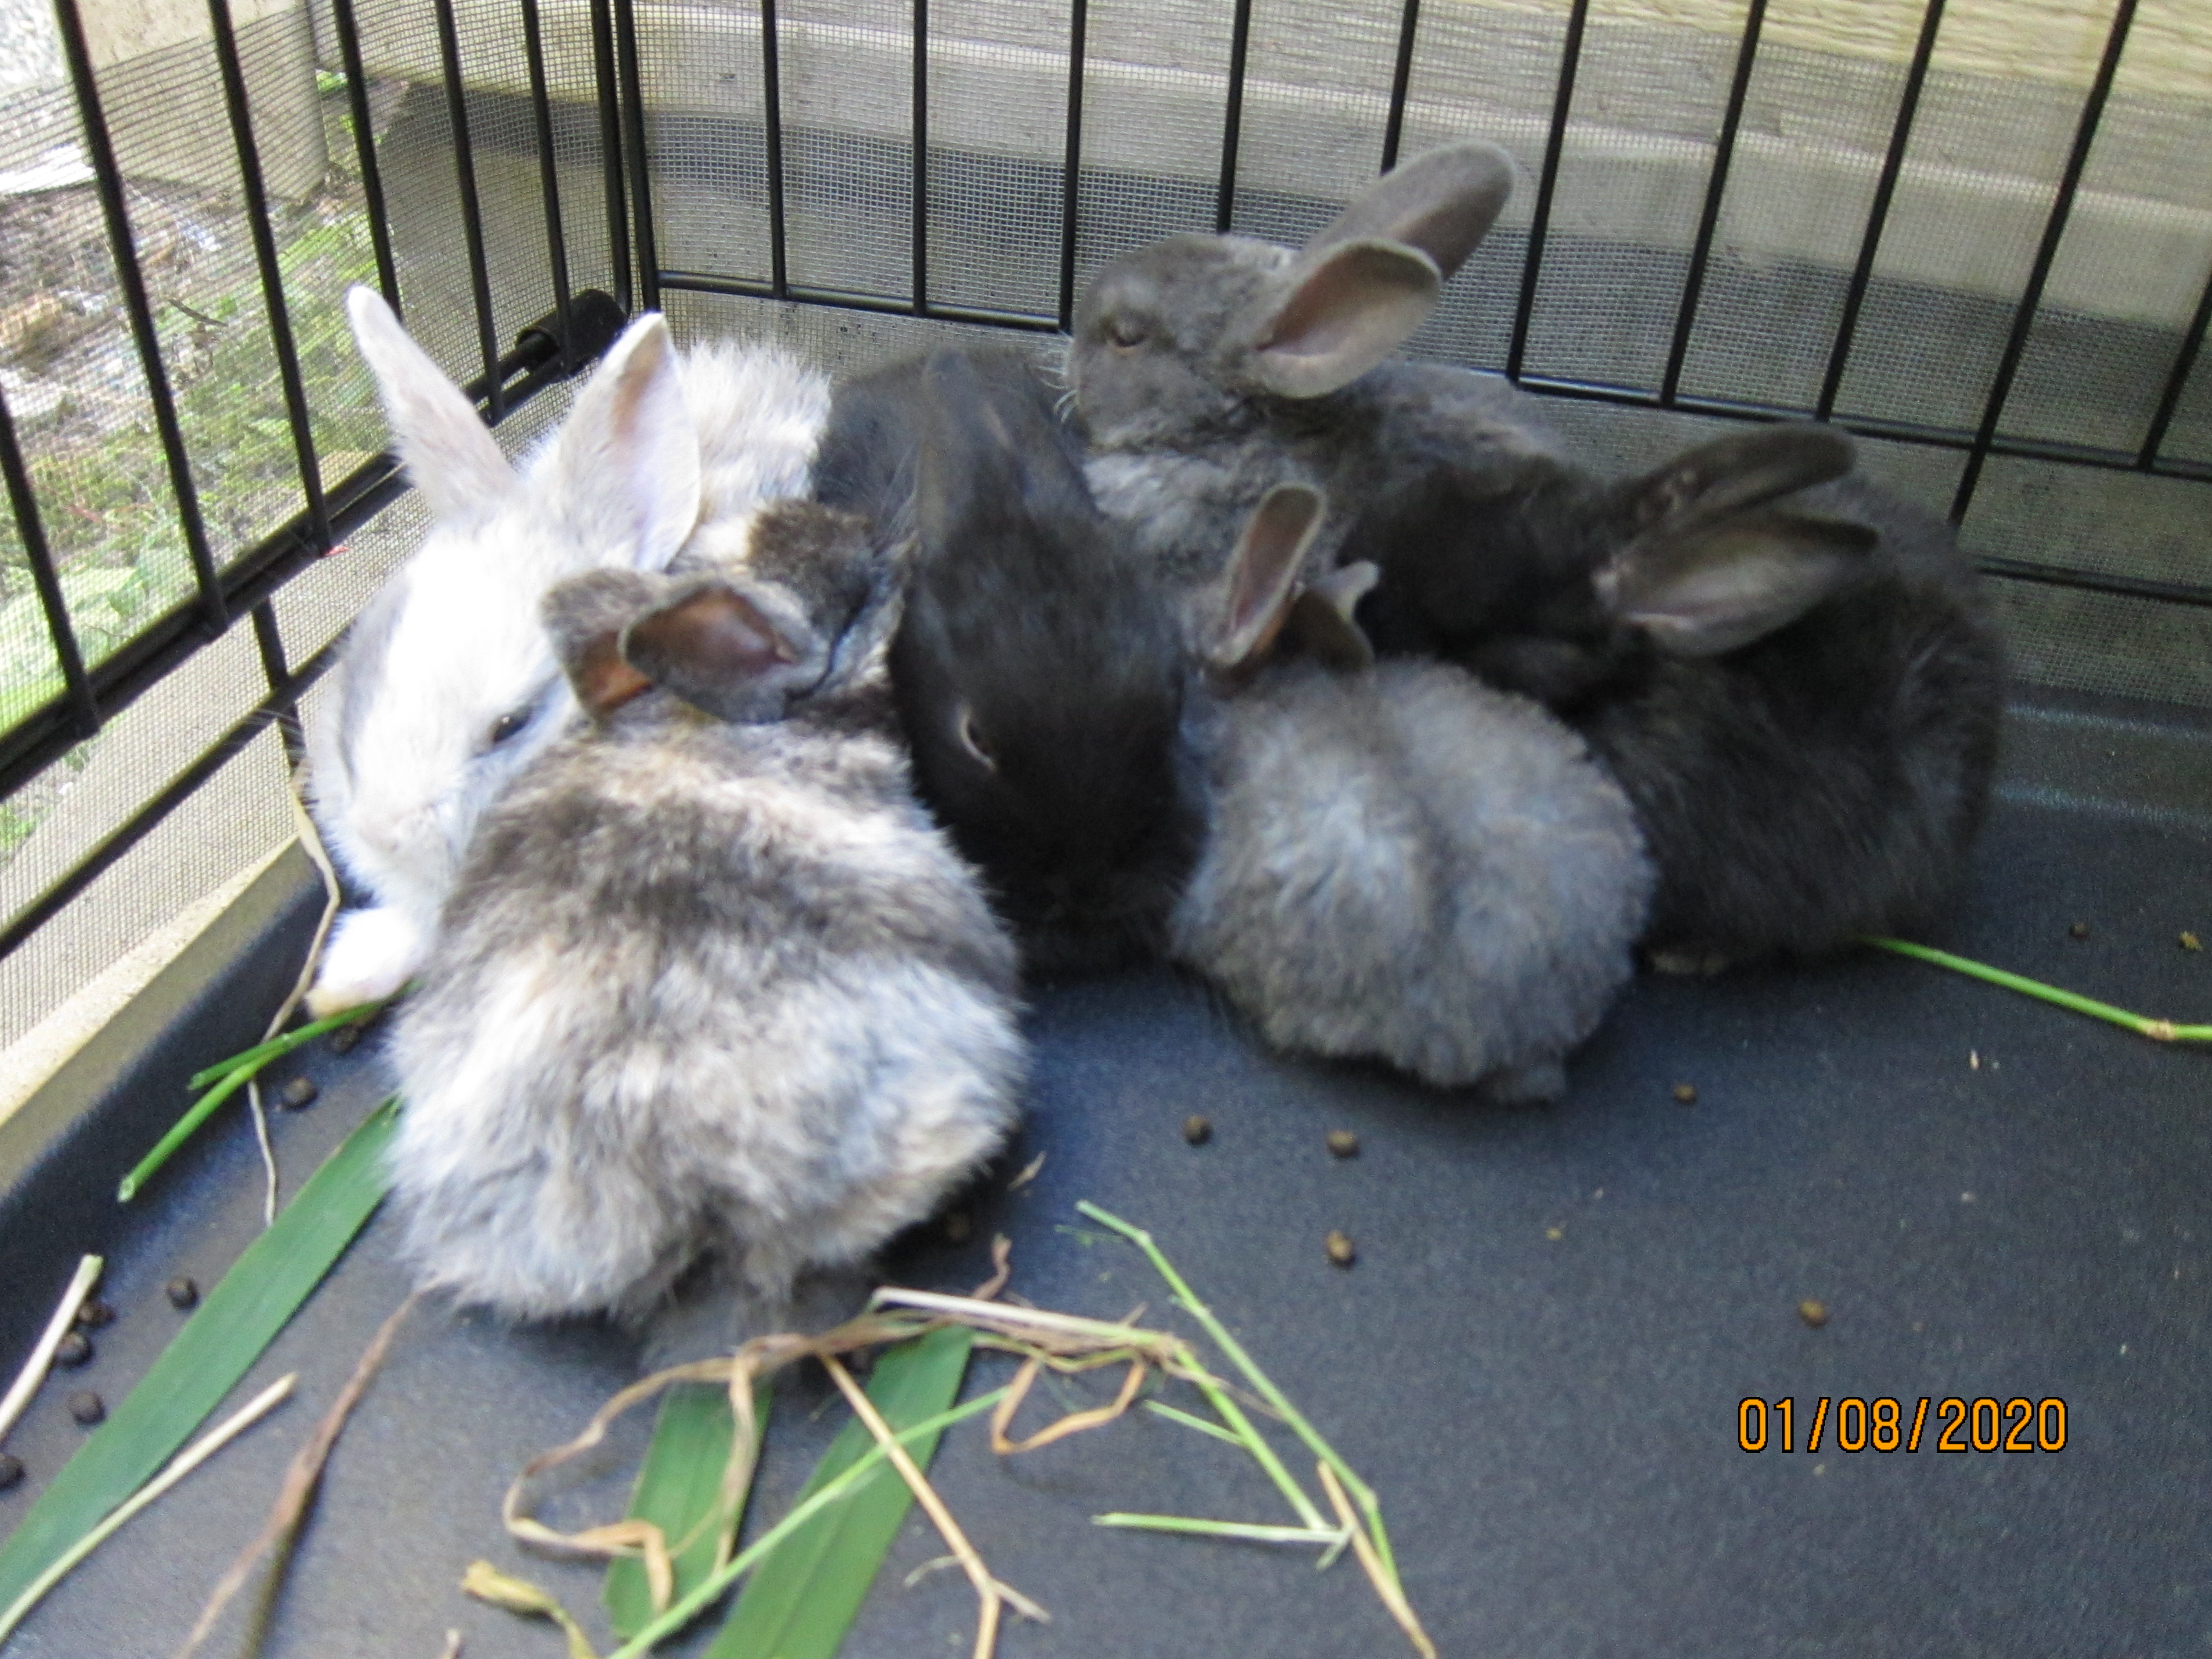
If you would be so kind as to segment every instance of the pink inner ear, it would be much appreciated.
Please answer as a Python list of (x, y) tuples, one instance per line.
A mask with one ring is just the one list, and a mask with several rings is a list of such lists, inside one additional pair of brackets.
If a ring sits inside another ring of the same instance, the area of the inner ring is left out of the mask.
[(594, 637), (585, 647), (571, 675), (579, 701), (592, 719), (600, 720), (651, 688), (652, 682), (621, 657), (617, 634), (611, 632)]
[(1222, 634), (1212, 654), (1216, 667), (1236, 667), (1254, 662), (1265, 654), (1282, 627), (1297, 589), (1297, 576), (1310, 540), (1326, 508), (1321, 493), (1302, 485), (1283, 485), (1271, 491), (1249, 520), (1234, 558)]
[(622, 635), (622, 655), (647, 672), (664, 678), (675, 670), (698, 684), (731, 684), (753, 678), (797, 660), (797, 653), (757, 607), (735, 591), (718, 584), (703, 588), (632, 623)]
[(1330, 249), (1296, 283), (1255, 346), (1255, 372), (1269, 389), (1291, 397), (1318, 396), (1341, 386), (1371, 368), (1420, 325), (1434, 306), (1441, 279), (1434, 264), (1413, 248), (1389, 243), (1354, 243)]

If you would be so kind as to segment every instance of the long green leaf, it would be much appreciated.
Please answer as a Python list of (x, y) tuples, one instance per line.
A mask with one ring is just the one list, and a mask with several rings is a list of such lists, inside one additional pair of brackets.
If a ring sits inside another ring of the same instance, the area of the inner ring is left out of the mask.
[(398, 1110), (397, 1098), (385, 1103), (350, 1134), (270, 1226), (246, 1249), (128, 1396), (68, 1462), (0, 1551), (0, 1606), (9, 1605), (54, 1560), (152, 1477), (247, 1371), (359, 1231), (387, 1190), (384, 1155)]
[[(657, 1523), (672, 1547), (675, 1597), (685, 1595), (712, 1571), (722, 1525), (705, 1524), (716, 1505), (736, 1427), (726, 1387), (714, 1384), (684, 1384), (672, 1388), (662, 1399), (652, 1440), (639, 1471), (627, 1515)], [(641, 1559), (620, 1557), (609, 1565), (602, 1598), (614, 1632), (623, 1640), (634, 1636), (655, 1616), (647, 1577)], [(754, 1394), (757, 1433), (765, 1428), (772, 1391), (765, 1383)]]
[[(707, 1654), (707, 1659), (833, 1659), (911, 1504), (911, 1494), (896, 1469), (884, 1462), (860, 1481), (844, 1501), (820, 1513), (778, 1547), (755, 1571)], [(867, 1392), (895, 1433), (944, 1413), (957, 1397), (972, 1346), (972, 1332), (949, 1326), (892, 1348), (878, 1358)], [(847, 1425), (816, 1467), (797, 1501), (803, 1501), (853, 1464), (876, 1443), (864, 1425), (854, 1420)], [(933, 1433), (908, 1448), (916, 1463), (927, 1469), (938, 1442)]]

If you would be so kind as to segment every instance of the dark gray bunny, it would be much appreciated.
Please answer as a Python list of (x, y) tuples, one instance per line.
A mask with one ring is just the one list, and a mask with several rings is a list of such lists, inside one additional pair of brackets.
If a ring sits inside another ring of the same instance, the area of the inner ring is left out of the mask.
[(1277, 1048), (1331, 1055), (1379, 1058), (1439, 1086), (1474, 1085), (1500, 1103), (1552, 1099), (1565, 1090), (1563, 1056), (1595, 1029), (1630, 973), (1653, 881), (1630, 802), (1575, 734), (1531, 700), (1486, 688), (1450, 664), (1402, 659), (1376, 665), (1346, 614), (1373, 568), (1348, 565), (1301, 591), (1297, 573), (1322, 517), (1321, 497), (1303, 485), (1272, 490), (1249, 521), (1223, 586), (1228, 606), (1207, 648), (1215, 691), (1193, 723), (1206, 766), (1210, 825), (1205, 849), (1174, 918), (1173, 953), (1218, 984)]
[(1443, 365), (1384, 361), (1431, 313), (1441, 287), (1478, 245), (1511, 191), (1512, 162), (1496, 146), (1469, 141), (1424, 153), (1374, 182), (1299, 252), (1239, 235), (1180, 234), (1117, 258), (1093, 280), (1076, 310), (1066, 381), (1091, 448), (1087, 473), (1100, 505), (1121, 521), (1184, 602), (1186, 625), (1198, 640), (1220, 613), (1219, 555), (1268, 489), (1285, 481), (1322, 489), (1338, 516), (1322, 528), (1309, 554), (1310, 575), (1335, 564), (1345, 518), (1443, 463), (1501, 496), (1521, 488), (1564, 453), (1526, 396), (1499, 377)]
[(1501, 504), (1485, 476), (1442, 469), (1369, 507), (1348, 530), (1346, 550), (1382, 571), (1358, 616), (1380, 651), (1448, 657), (1498, 685), (1540, 697), (1584, 735), (1633, 799), (1661, 876), (1646, 941), (1662, 967), (1710, 969), (1735, 960), (1831, 951), (1863, 933), (1898, 931), (1923, 917), (1953, 890), (1985, 809), (2005, 685), (2002, 645), (1952, 527), (1853, 475), (1850, 441), (1824, 427), (1779, 425), (1703, 445), (1648, 475), (1613, 485), (1563, 465)]
[(1176, 742), (1187, 668), (1172, 611), (1119, 531), (1093, 504), (1081, 472), (1079, 447), (1028, 359), (1004, 349), (946, 350), (848, 381), (837, 388), (814, 472), (817, 500), (869, 514), (888, 538), (912, 538), (914, 560), (904, 616), (890, 650), (891, 679), (921, 793), (965, 854), (982, 868), (1034, 970), (1097, 968), (1157, 948), (1167, 908), (1194, 851), (1196, 831)]
[(419, 992), (404, 1007), (392, 1048), (408, 1105), (391, 1157), (407, 1254), (423, 1281), (514, 1316), (647, 1313), (702, 1253), (716, 1257), (750, 1311), (727, 1336), (777, 1322), (801, 1271), (850, 1265), (918, 1218), (994, 1151), (1012, 1122), (1025, 1060), (1015, 1020), (1016, 955), (974, 875), (912, 796), (883, 665), (899, 609), (900, 573), (853, 517), (800, 501), (763, 509), (744, 565), (676, 575), (599, 571), (556, 586), (546, 599), (547, 626), (590, 725), (548, 750), (490, 808), (471, 844)]

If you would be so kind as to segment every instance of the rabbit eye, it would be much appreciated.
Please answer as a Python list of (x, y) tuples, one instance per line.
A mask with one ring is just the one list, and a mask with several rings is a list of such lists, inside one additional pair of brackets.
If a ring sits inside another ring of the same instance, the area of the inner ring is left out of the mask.
[(488, 733), (487, 747), (496, 747), (506, 743), (521, 732), (530, 722), (532, 708), (526, 707), (506, 713), (494, 722)]
[(1120, 348), (1133, 348), (1143, 343), (1146, 337), (1146, 331), (1141, 321), (1121, 315), (1110, 320), (1108, 331), (1112, 343)]
[(963, 707), (960, 713), (957, 729), (961, 744), (972, 757), (988, 769), (996, 771), (997, 762), (977, 727), (971, 711)]

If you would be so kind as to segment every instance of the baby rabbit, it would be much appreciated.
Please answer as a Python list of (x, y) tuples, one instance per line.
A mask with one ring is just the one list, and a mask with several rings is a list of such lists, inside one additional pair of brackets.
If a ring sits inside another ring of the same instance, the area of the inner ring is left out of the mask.
[[(1076, 310), (1066, 381), (1091, 449), (1086, 471), (1097, 499), (1180, 594), (1194, 641), (1222, 614), (1218, 556), (1269, 488), (1294, 480), (1321, 487), (1340, 516), (1384, 498), (1432, 466), (1449, 462), (1502, 495), (1565, 453), (1534, 414), (1535, 401), (1500, 378), (1449, 366), (1383, 361), (1429, 316), (1442, 285), (1479, 244), (1510, 192), (1513, 166), (1500, 149), (1464, 142), (1415, 156), (1366, 188), (1299, 252), (1243, 236), (1181, 234), (1120, 257), (1097, 275)], [(1324, 523), (1308, 552), (1310, 576), (1335, 565), (1343, 525)]]
[(1850, 441), (1823, 427), (1784, 425), (1741, 434), (1695, 448), (1647, 476), (1613, 485), (1565, 466), (1501, 504), (1481, 472), (1468, 479), (1447, 468), (1368, 507), (1347, 532), (1346, 552), (1379, 566), (1382, 579), (1358, 612), (1379, 650), (1441, 655), (1552, 706), (1583, 735), (1633, 799), (1661, 878), (1645, 942), (1661, 967), (1710, 971), (1733, 960), (1830, 951), (1862, 933), (1907, 928), (1954, 887), (1984, 812), (1995, 759), (2005, 673), (1998, 637), (1951, 527), (1851, 475)]
[(1563, 1056), (1592, 1031), (1633, 969), (1630, 947), (1641, 928), (1653, 880), (1629, 801), (1572, 733), (1532, 701), (1486, 689), (1446, 663), (1402, 660), (1375, 665), (1346, 613), (1374, 570), (1356, 564), (1300, 592), (1297, 576), (1324, 511), (1318, 494), (1297, 484), (1273, 489), (1247, 526), (1225, 580), (1230, 608), (1208, 653), (1224, 697), (1200, 715), (1211, 811), (1206, 849), (1173, 918), (1173, 954), (1216, 982), (1278, 1048), (1331, 1055), (1376, 1057), (1439, 1086), (1474, 1085), (1499, 1103), (1552, 1099), (1565, 1091)]
[[(345, 871), (374, 895), (374, 907), (345, 914), (329, 943), (309, 1005), (318, 1014), (394, 993), (418, 969), (474, 821), (497, 790), (574, 721), (575, 708), (536, 614), (543, 593), (561, 578), (613, 563), (660, 569), (696, 535), (738, 538), (763, 501), (805, 491), (813, 447), (829, 410), (827, 381), (770, 349), (721, 345), (679, 356), (658, 315), (634, 321), (591, 376), (563, 428), (518, 469), (510, 466), (468, 399), (406, 334), (378, 295), (356, 287), (347, 301), (357, 342), (374, 375), (403, 459), (434, 518), (428, 538), (361, 613), (307, 732), (308, 784), (319, 823)], [(591, 482), (603, 471), (634, 475), (647, 485), (611, 497)]]
[(912, 536), (916, 549), (906, 611), (890, 656), (892, 680), (921, 793), (966, 855), (981, 866), (1004, 913), (1015, 922), (1030, 969), (1049, 972), (1097, 968), (1158, 947), (1164, 916), (1195, 848), (1196, 830), (1176, 745), (1187, 667), (1175, 619), (1154, 583), (1089, 497), (1073, 434), (1056, 418), (1051, 393), (1022, 356), (1004, 350), (940, 351), (840, 385), (814, 475), (817, 499), (868, 514), (888, 536)]
[[(546, 598), (547, 626), (589, 726), (550, 748), (486, 812), (444, 913), (438, 945), (397, 1026), (392, 1049), (408, 1103), (391, 1156), (407, 1253), (422, 1280), (514, 1316), (647, 1313), (696, 1256), (714, 1252), (774, 1322), (801, 1270), (857, 1263), (990, 1156), (1012, 1123), (1025, 1060), (1015, 1020), (1016, 956), (974, 876), (913, 799), (883, 678), (901, 575), (854, 516), (796, 501), (762, 511), (744, 567), (671, 576), (609, 568), (568, 580)], [(798, 571), (831, 573), (808, 590), (775, 578)]]

